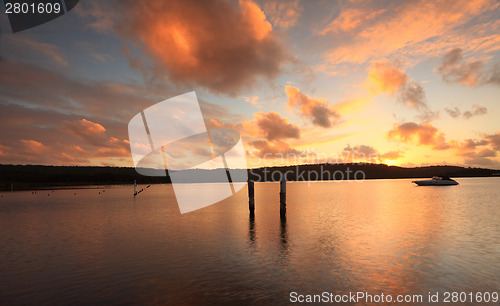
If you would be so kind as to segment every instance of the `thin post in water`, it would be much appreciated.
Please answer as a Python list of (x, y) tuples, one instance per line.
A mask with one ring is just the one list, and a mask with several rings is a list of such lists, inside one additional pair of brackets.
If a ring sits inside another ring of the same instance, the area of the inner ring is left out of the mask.
[(286, 180), (284, 176), (281, 178), (280, 185), (280, 216), (283, 218), (286, 214)]
[(136, 185), (136, 180), (134, 180), (134, 196), (138, 195), (137, 194), (136, 188), (137, 184)]
[(248, 180), (248, 187), (249, 205), (249, 210), (251, 214), (253, 214), (255, 210), (254, 190), (254, 183), (252, 180)]

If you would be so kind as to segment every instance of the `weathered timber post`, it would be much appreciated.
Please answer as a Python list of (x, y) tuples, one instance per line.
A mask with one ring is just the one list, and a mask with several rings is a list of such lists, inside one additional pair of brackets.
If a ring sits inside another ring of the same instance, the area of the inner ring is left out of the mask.
[(138, 195), (137, 194), (136, 188), (137, 184), (136, 185), (136, 180), (134, 180), (134, 196)]
[(250, 214), (253, 214), (255, 210), (255, 206), (254, 191), (254, 183), (252, 180), (248, 180), (248, 188), (249, 204), (249, 208)]
[(286, 180), (284, 176), (283, 176), (280, 182), (280, 215), (282, 218), (285, 217), (286, 213)]

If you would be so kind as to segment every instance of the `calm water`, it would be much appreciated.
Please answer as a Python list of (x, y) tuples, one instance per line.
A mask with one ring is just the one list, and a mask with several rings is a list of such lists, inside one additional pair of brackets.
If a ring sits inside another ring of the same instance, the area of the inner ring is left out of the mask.
[(430, 291), (500, 291), (500, 178), (462, 178), (459, 186), (443, 187), (417, 187), (408, 180), (376, 180), (359, 183), (337, 182), (288, 183), (288, 208), (286, 222), (281, 222), (279, 216), (279, 185), (275, 183), (255, 183), (256, 209), (254, 220), (249, 218), (246, 188), (227, 200), (191, 213), (180, 216), (171, 185), (154, 185), (134, 198), (131, 185), (107, 189), (40, 191), (35, 195), (30, 192), (0, 193), (0, 304), (84, 304), (95, 303), (132, 304), (287, 304), (290, 291), (308, 294), (332, 292), (366, 291), (373, 294), (426, 294)]

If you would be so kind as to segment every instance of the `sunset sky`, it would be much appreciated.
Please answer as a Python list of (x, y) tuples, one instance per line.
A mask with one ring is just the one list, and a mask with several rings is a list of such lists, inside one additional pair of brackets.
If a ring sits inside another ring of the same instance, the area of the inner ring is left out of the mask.
[[(13, 34), (6, 14), (0, 13), (0, 164), (17, 164), (133, 166), (128, 139), (128, 121), (140, 111), (162, 100), (196, 90), (207, 128), (226, 127), (239, 131), (243, 138), (249, 167), (322, 161), (362, 161), (362, 155), (371, 157), (366, 161), (404, 166), (437, 165), (446, 164), (500, 169), (500, 2), (496, 0), (436, 1), (228, 1), (94, 1), (86, 0), (63, 16), (40, 26)], [(280, 152), (293, 158), (281, 160)]]

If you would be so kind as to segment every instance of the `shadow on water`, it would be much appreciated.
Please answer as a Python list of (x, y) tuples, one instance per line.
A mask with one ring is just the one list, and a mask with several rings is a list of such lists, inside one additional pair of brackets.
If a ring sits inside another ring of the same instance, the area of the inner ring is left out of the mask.
[(281, 213), (280, 218), (280, 240), (281, 246), (280, 250), (282, 259), (286, 258), (288, 254), (288, 241), (287, 224), (286, 215)]
[(255, 216), (254, 212), (250, 212), (249, 217), (249, 236), (248, 234), (250, 245), (254, 245), (256, 238), (255, 220)]
[[(287, 258), (289, 253), (288, 239), (287, 222), (286, 215), (282, 214), (284, 215), (280, 215), (280, 225), (279, 238), (278, 236), (279, 242), (279, 250), (280, 256), (282, 260)], [(257, 238), (256, 229), (255, 218), (255, 214), (252, 212), (249, 213), (248, 232), (248, 238), (250, 246), (255, 246)]]

